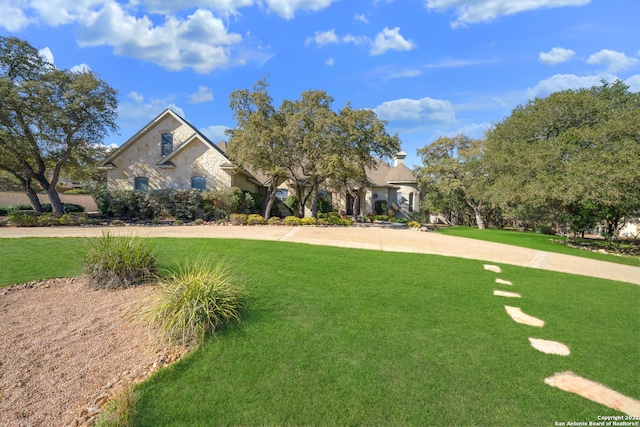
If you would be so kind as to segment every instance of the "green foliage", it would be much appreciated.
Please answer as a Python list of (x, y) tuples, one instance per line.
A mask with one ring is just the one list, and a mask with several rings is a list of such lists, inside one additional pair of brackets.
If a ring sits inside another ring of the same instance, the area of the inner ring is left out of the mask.
[(267, 223), (267, 222), (264, 217), (258, 214), (249, 214), (246, 221), (247, 225), (263, 225)]
[(246, 225), (248, 216), (245, 214), (239, 214), (235, 213), (230, 215), (230, 221), (232, 225)]
[(300, 202), (298, 198), (294, 195), (289, 195), (285, 200), (283, 203), (291, 212), (296, 212), (299, 207)]
[(26, 178), (23, 189), (30, 195), (35, 196), (31, 180), (46, 190), (53, 205), (53, 212), (63, 214), (63, 207), (56, 189), (62, 170), (89, 170), (105, 153), (104, 146), (100, 142), (110, 133), (117, 130), (117, 97), (116, 91), (90, 71), (77, 72), (52, 66), (29, 42), (13, 37), (0, 37), (0, 97), (3, 101), (0, 105), (0, 132), (3, 142), (0, 146), (0, 169), (9, 172), (14, 176)]
[(195, 189), (167, 189), (165, 190), (155, 190), (149, 193), (149, 197), (151, 201), (151, 205), (155, 207), (154, 217), (169, 216), (176, 219), (187, 220), (193, 219), (202, 202), (199, 191)]
[(333, 207), (332, 206), (331, 200), (327, 198), (319, 198), (318, 203), (318, 211), (321, 213), (326, 213), (331, 212)]
[(374, 210), (376, 214), (376, 215), (380, 216), (381, 215), (386, 215), (387, 211), (387, 201), (385, 200), (377, 200), (374, 204)]
[(299, 225), (308, 226), (317, 224), (317, 220), (315, 218), (311, 217), (305, 217), (300, 219)]
[(390, 219), (391, 218), (387, 215), (376, 215), (372, 218), (375, 220), (380, 221), (389, 221)]
[(110, 217), (133, 219), (151, 219), (157, 211), (150, 198), (148, 193), (139, 191), (119, 190), (108, 190), (103, 188), (97, 189), (93, 196), (98, 208), (99, 213), (105, 216)]
[(232, 213), (244, 213), (248, 206), (247, 202), (251, 205), (254, 198), (250, 197), (248, 201), (246, 195), (239, 187), (234, 187), (224, 190), (208, 190), (200, 193), (203, 203), (204, 214), (207, 219), (215, 220), (227, 217)]
[(144, 307), (139, 317), (152, 327), (157, 328), (164, 339), (187, 346), (200, 343), (206, 335), (212, 334), (227, 324), (240, 321), (240, 311), (247, 295), (243, 288), (237, 284), (228, 263), (200, 257), (182, 264), (177, 270), (169, 272), (158, 282), (161, 290), (154, 298), (149, 306)]
[(0, 216), (6, 216), (8, 214), (9, 210), (7, 207), (4, 207), (0, 206)]
[(90, 245), (84, 256), (84, 273), (89, 287), (96, 288), (104, 288), (108, 289), (129, 287), (147, 282), (155, 277), (157, 271), (156, 258), (152, 251), (140, 238), (128, 235), (115, 236), (106, 231), (101, 238), (88, 240)]
[(12, 225), (19, 227), (34, 227), (39, 225), (39, 213), (34, 211), (28, 211), (24, 210), (20, 211), (16, 210), (12, 210), (8, 212), (8, 218)]
[(0, 170), (0, 191), (5, 192), (15, 192), (23, 190), (21, 183), (14, 175), (6, 171)]
[(288, 216), (284, 218), (283, 223), (286, 225), (290, 225), (294, 226), (301, 225), (301, 218), (300, 218), (293, 216)]
[(204, 224), (204, 220), (200, 219), (196, 219), (195, 221), (194, 219), (194, 224), (196, 225), (200, 225)]
[(64, 208), (66, 213), (80, 213), (85, 212), (85, 208), (81, 205), (72, 203), (64, 203)]
[(180, 220), (175, 220), (173, 223), (173, 225), (183, 225), (184, 223), (184, 221)]
[(126, 382), (123, 387), (109, 402), (95, 423), (95, 427), (131, 427), (135, 413), (135, 408), (138, 396), (132, 384)]
[(85, 189), (80, 188), (78, 189), (74, 189), (68, 190), (63, 193), (66, 195), (83, 195), (90, 194), (90, 192), (89, 191)]
[(271, 216), (267, 222), (270, 225), (278, 225), (281, 223), (281, 219), (280, 218), (276, 216)]
[(421, 224), (419, 222), (415, 221), (410, 221), (406, 223), (406, 226), (409, 228), (421, 228)]

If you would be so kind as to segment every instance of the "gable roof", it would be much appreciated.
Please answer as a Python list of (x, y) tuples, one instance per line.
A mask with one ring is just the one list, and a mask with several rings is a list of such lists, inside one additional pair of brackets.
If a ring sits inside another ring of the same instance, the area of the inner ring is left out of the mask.
[[(179, 115), (169, 108), (167, 108), (148, 123), (129, 139), (106, 158), (99, 166), (109, 168), (109, 167), (114, 168), (113, 161), (120, 155), (133, 145), (144, 135), (160, 122), (169, 116), (193, 130), (195, 134), (199, 136), (203, 142), (218, 151), (224, 156), (227, 157), (225, 153), (196, 128)], [(181, 146), (192, 141), (193, 137), (185, 141)], [(167, 159), (166, 158), (158, 162), (161, 164), (166, 163)], [(180, 147), (173, 151), (179, 151)], [(168, 158), (173, 152), (167, 156)]]

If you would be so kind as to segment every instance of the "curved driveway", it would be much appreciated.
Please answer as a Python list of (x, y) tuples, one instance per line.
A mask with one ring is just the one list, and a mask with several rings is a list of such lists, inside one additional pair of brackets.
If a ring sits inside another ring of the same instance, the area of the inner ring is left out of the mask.
[(444, 255), (549, 270), (627, 282), (640, 285), (640, 267), (636, 267), (519, 247), (465, 238), (443, 235), (439, 233), (375, 227), (298, 227), (276, 226), (253, 227), (231, 226), (206, 226), (137, 226), (103, 227), (0, 228), (0, 238), (39, 237), (87, 237), (100, 236), (106, 229), (113, 234), (133, 234), (143, 237), (185, 237), (208, 238), (230, 238), (280, 241), (376, 250)]

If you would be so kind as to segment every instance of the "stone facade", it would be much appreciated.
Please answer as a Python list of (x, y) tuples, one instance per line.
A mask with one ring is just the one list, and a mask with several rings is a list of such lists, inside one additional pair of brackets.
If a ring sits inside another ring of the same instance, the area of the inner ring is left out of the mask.
[[(233, 166), (224, 153), (192, 126), (170, 110), (166, 110), (124, 144), (102, 163), (102, 167), (107, 169), (107, 184), (110, 189), (133, 190), (136, 178), (146, 178), (148, 182), (148, 190), (167, 189), (187, 189), (192, 187), (192, 177), (204, 177), (206, 189), (225, 189), (235, 186), (247, 191), (257, 192), (260, 185), (250, 174)], [(171, 134), (173, 139), (173, 149), (170, 154), (162, 156), (162, 134)]]

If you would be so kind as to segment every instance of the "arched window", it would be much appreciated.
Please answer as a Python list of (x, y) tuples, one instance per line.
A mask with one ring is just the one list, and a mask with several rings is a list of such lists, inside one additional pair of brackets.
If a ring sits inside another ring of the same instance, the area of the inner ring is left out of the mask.
[(162, 134), (161, 145), (161, 153), (162, 157), (166, 156), (172, 152), (173, 150), (173, 135), (169, 133), (164, 133), (166, 134)]
[(412, 191), (409, 195), (409, 203), (408, 201), (409, 208), (409, 212), (413, 212), (414, 208), (414, 194)]
[(196, 189), (200, 191), (202, 191), (206, 190), (206, 178), (202, 176), (195, 176), (191, 178), (191, 187), (192, 189)]
[(146, 192), (148, 191), (148, 178), (146, 177), (136, 177), (134, 180), (134, 190), (136, 190)]

